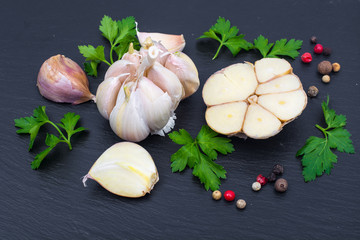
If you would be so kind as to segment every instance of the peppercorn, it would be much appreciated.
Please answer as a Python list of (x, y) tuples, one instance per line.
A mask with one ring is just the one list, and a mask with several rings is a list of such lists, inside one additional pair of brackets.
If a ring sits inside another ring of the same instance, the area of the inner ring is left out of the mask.
[(268, 181), (270, 182), (274, 182), (275, 181), (277, 177), (275, 173), (273, 172), (271, 172), (268, 177)]
[(317, 54), (321, 54), (323, 51), (323, 46), (320, 44), (316, 44), (314, 48), (314, 52)]
[(233, 191), (229, 190), (225, 192), (224, 195), (225, 200), (229, 201), (233, 201), (235, 198), (235, 193)]
[(265, 178), (262, 174), (259, 174), (256, 179), (256, 181), (260, 183), (262, 186), (266, 184), (268, 180), (267, 180), (266, 176)]
[(309, 52), (305, 52), (307, 53), (304, 53), (301, 57), (302, 62), (306, 63), (310, 63), (312, 61), (312, 57), (310, 53)]
[(326, 75), (330, 73), (331, 73), (332, 69), (333, 69), (332, 64), (328, 61), (323, 61), (319, 63), (318, 66), (318, 72), (321, 74)]
[(333, 72), (339, 72), (341, 67), (339, 63), (334, 63), (333, 62), (332, 67)]
[(276, 174), (277, 175), (279, 175), (283, 173), (284, 171), (284, 169), (282, 165), (278, 164), (277, 164), (273, 166), (273, 168), (272, 172)]
[(312, 36), (310, 39), (311, 43), (316, 44), (317, 42), (317, 37), (316, 36)]
[(259, 191), (261, 188), (261, 184), (258, 182), (254, 182), (252, 185), (253, 192), (254, 191)]
[(319, 92), (318, 88), (315, 86), (310, 86), (308, 90), (307, 95), (310, 97), (316, 97)]
[(328, 75), (324, 75), (322, 78), (322, 82), (327, 83), (331, 82), (330, 81), (330, 76)]
[(283, 179), (285, 178), (282, 178), (278, 179), (275, 183), (275, 190), (279, 192), (285, 192), (288, 188), (288, 184), (287, 180)]
[(238, 199), (236, 203), (236, 207), (240, 209), (244, 209), (246, 206), (246, 201), (242, 199)]
[(323, 51), (323, 55), (328, 56), (330, 56), (332, 52), (331, 48), (327, 47), (324, 47)]
[(218, 190), (214, 191), (212, 194), (212, 198), (215, 200), (220, 200), (222, 196), (221, 192)]

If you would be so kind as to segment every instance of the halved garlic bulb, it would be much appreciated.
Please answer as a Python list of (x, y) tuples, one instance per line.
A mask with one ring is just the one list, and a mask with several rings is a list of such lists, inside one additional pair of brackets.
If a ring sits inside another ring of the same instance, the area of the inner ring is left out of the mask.
[(306, 106), (307, 102), (307, 97), (299, 78), (292, 71), (291, 65), (285, 59), (267, 58), (263, 58), (255, 63), (255, 67), (250, 63), (240, 63), (229, 66), (213, 74), (206, 82), (203, 89), (203, 98), (205, 103), (208, 107), (205, 114), (205, 117), (208, 124), (214, 131), (226, 135), (246, 136), (257, 139), (264, 139), (275, 135), (281, 131), (283, 126), (291, 121), (300, 115)]
[(158, 172), (154, 162), (151, 156), (144, 148), (137, 144), (129, 142), (122, 142), (114, 145), (107, 149), (97, 160), (93, 165), (87, 175), (83, 179), (84, 186), (86, 186), (86, 182), (89, 178), (96, 181), (107, 190), (117, 195), (133, 198), (141, 197), (150, 192), (159, 180)]

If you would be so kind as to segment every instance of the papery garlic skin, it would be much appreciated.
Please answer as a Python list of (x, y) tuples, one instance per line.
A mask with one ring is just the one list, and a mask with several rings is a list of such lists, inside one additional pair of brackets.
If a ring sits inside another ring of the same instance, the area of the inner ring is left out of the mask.
[(89, 92), (89, 83), (87, 78), (84, 72), (77, 63), (68, 58), (63, 55), (59, 54), (48, 59), (43, 63), (40, 69), (37, 79), (37, 85), (39, 89), (41, 95), (50, 100), (55, 102), (66, 103), (79, 104), (91, 100), (95, 100), (95, 96)]
[(83, 179), (84, 186), (86, 186), (86, 182), (88, 178), (95, 180), (102, 186), (109, 191), (117, 195), (133, 198), (141, 197), (150, 192), (159, 180), (159, 175), (154, 162), (150, 154), (138, 144), (127, 142), (122, 142), (114, 145), (106, 150), (97, 160), (91, 168), (88, 174)]
[(181, 52), (174, 52), (176, 53), (170, 55), (167, 59), (164, 66), (168, 69), (172, 71), (178, 78), (183, 86), (185, 91), (185, 95), (182, 97), (185, 98), (191, 96), (192, 94), (196, 92), (199, 87), (200, 83), (200, 81), (198, 75), (198, 71), (193, 61), (185, 54)]
[[(121, 83), (125, 81), (129, 76), (130, 74), (130, 78), (135, 75), (138, 67), (139, 67), (139, 63), (137, 64), (133, 62), (131, 62), (127, 60), (122, 59), (115, 62), (110, 66), (105, 74), (104, 80), (111, 77), (119, 77), (120, 75), (123, 76), (119, 79)], [(124, 75), (124, 74), (128, 74), (129, 75)]]
[(179, 35), (167, 34), (159, 33), (141, 32), (137, 32), (137, 36), (141, 45), (141, 46), (145, 46), (146, 40), (149, 36), (153, 41), (159, 42), (170, 52), (182, 51), (184, 49), (185, 45), (185, 40), (183, 34)]

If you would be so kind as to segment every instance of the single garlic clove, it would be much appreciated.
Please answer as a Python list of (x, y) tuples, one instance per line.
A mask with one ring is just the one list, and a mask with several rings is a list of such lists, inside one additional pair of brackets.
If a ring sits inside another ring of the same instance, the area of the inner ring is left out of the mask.
[(262, 94), (277, 93), (291, 91), (296, 90), (302, 87), (300, 80), (295, 74), (288, 74), (268, 82), (259, 85), (256, 90), (256, 94)]
[(172, 106), (172, 101), (168, 93), (165, 93), (149, 79), (144, 76), (139, 82), (137, 92), (138, 90), (141, 99), (142, 105), (141, 103), (142, 109), (138, 109), (139, 111), (143, 111), (145, 116), (146, 121), (148, 125), (151, 130), (151, 134), (152, 133), (162, 134), (158, 132), (164, 128), (168, 122), (170, 117), (173, 115)]
[(185, 94), (183, 98), (189, 97), (191, 95), (196, 92), (200, 84), (199, 78), (198, 75), (198, 71), (193, 61), (185, 54), (181, 52), (174, 52), (176, 53), (172, 54), (168, 57), (164, 66), (168, 69), (175, 73), (175, 74), (179, 79), (183, 86), (185, 91)]
[(154, 41), (160, 42), (166, 49), (170, 52), (182, 51), (184, 49), (185, 45), (185, 40), (182, 34), (180, 35), (176, 35), (159, 33), (141, 32), (137, 32), (137, 36), (142, 47), (146, 44), (146, 39), (149, 37)]
[(37, 85), (39, 89), (41, 95), (50, 100), (56, 102), (78, 104), (91, 100), (95, 100), (95, 96), (89, 92), (89, 83), (87, 78), (84, 72), (79, 65), (70, 59), (64, 56), (59, 54), (48, 59), (43, 63), (40, 69), (37, 79)]
[(91, 168), (88, 174), (83, 179), (84, 187), (88, 178), (95, 180), (103, 187), (114, 194), (126, 197), (135, 198), (141, 197), (150, 192), (159, 179), (158, 171), (150, 154), (143, 148), (137, 144), (129, 142), (122, 142), (114, 145), (106, 150), (97, 160)]
[[(96, 100), (97, 107), (100, 113), (105, 119), (109, 119), (110, 114), (114, 107), (115, 107), (117, 96), (118, 94), (123, 81), (123, 76), (121, 75), (117, 77), (110, 77), (104, 80), (98, 87), (96, 95)], [(129, 77), (130, 73), (126, 74), (127, 73), (123, 74), (128, 77)]]
[(176, 75), (171, 71), (166, 68), (156, 61), (155, 63), (152, 67), (147, 70), (147, 77), (165, 92), (167, 92), (171, 98), (173, 102), (173, 109), (174, 111), (185, 94), (184, 88), (183, 87), (180, 81)]
[(139, 52), (140, 51), (135, 50), (133, 46), (133, 43), (130, 43), (129, 49), (127, 53), (126, 53), (122, 56), (122, 60), (126, 60), (135, 64), (135, 66), (139, 66), (140, 65), (141, 55)]
[(128, 78), (129, 76), (123, 74), (130, 74), (130, 78), (132, 78), (136, 73), (137, 67), (138, 69), (139, 64), (134, 63), (127, 60), (119, 60), (115, 62), (110, 66), (105, 74), (104, 80), (111, 77), (117, 77), (121, 75), (121, 78), (119, 79), (121, 83), (125, 81), (124, 80)]
[(255, 139), (265, 139), (275, 135), (282, 130), (282, 125), (279, 119), (275, 117), (272, 113), (266, 110), (257, 104), (252, 102), (248, 108), (246, 114), (243, 127), (243, 132), (248, 136)]
[(135, 83), (134, 82), (130, 82), (122, 85), (119, 92), (116, 104), (110, 115), (109, 119), (112, 130), (121, 138), (129, 141), (138, 142), (144, 140), (150, 133), (150, 129), (146, 121), (144, 112), (141, 105), (141, 96), (139, 95), (139, 91), (133, 91)]
[(292, 72), (292, 68), (289, 62), (284, 59), (272, 58), (264, 58), (255, 62), (255, 70), (257, 78), (260, 83), (263, 83), (280, 76), (288, 74)]

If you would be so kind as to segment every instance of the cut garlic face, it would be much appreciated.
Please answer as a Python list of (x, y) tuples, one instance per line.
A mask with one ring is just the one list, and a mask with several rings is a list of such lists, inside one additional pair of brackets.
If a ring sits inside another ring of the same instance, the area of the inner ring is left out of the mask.
[(203, 98), (205, 103), (208, 107), (205, 114), (205, 117), (208, 124), (214, 131), (226, 135), (246, 136), (257, 139), (264, 139), (275, 135), (281, 131), (283, 126), (291, 121), (301, 114), (307, 103), (307, 97), (299, 78), (292, 71), (291, 65), (285, 59), (265, 58), (256, 62), (254, 67), (251, 63), (241, 63), (232, 65), (213, 74), (206, 82), (203, 89)]
[(103, 187), (114, 194), (126, 197), (135, 198), (141, 197), (150, 192), (158, 181), (159, 177), (155, 164), (150, 154), (143, 148), (137, 144), (129, 142), (122, 142), (114, 145), (106, 150), (97, 160), (91, 168), (88, 174), (83, 179), (84, 186), (86, 186), (86, 182), (88, 178), (95, 180)]

